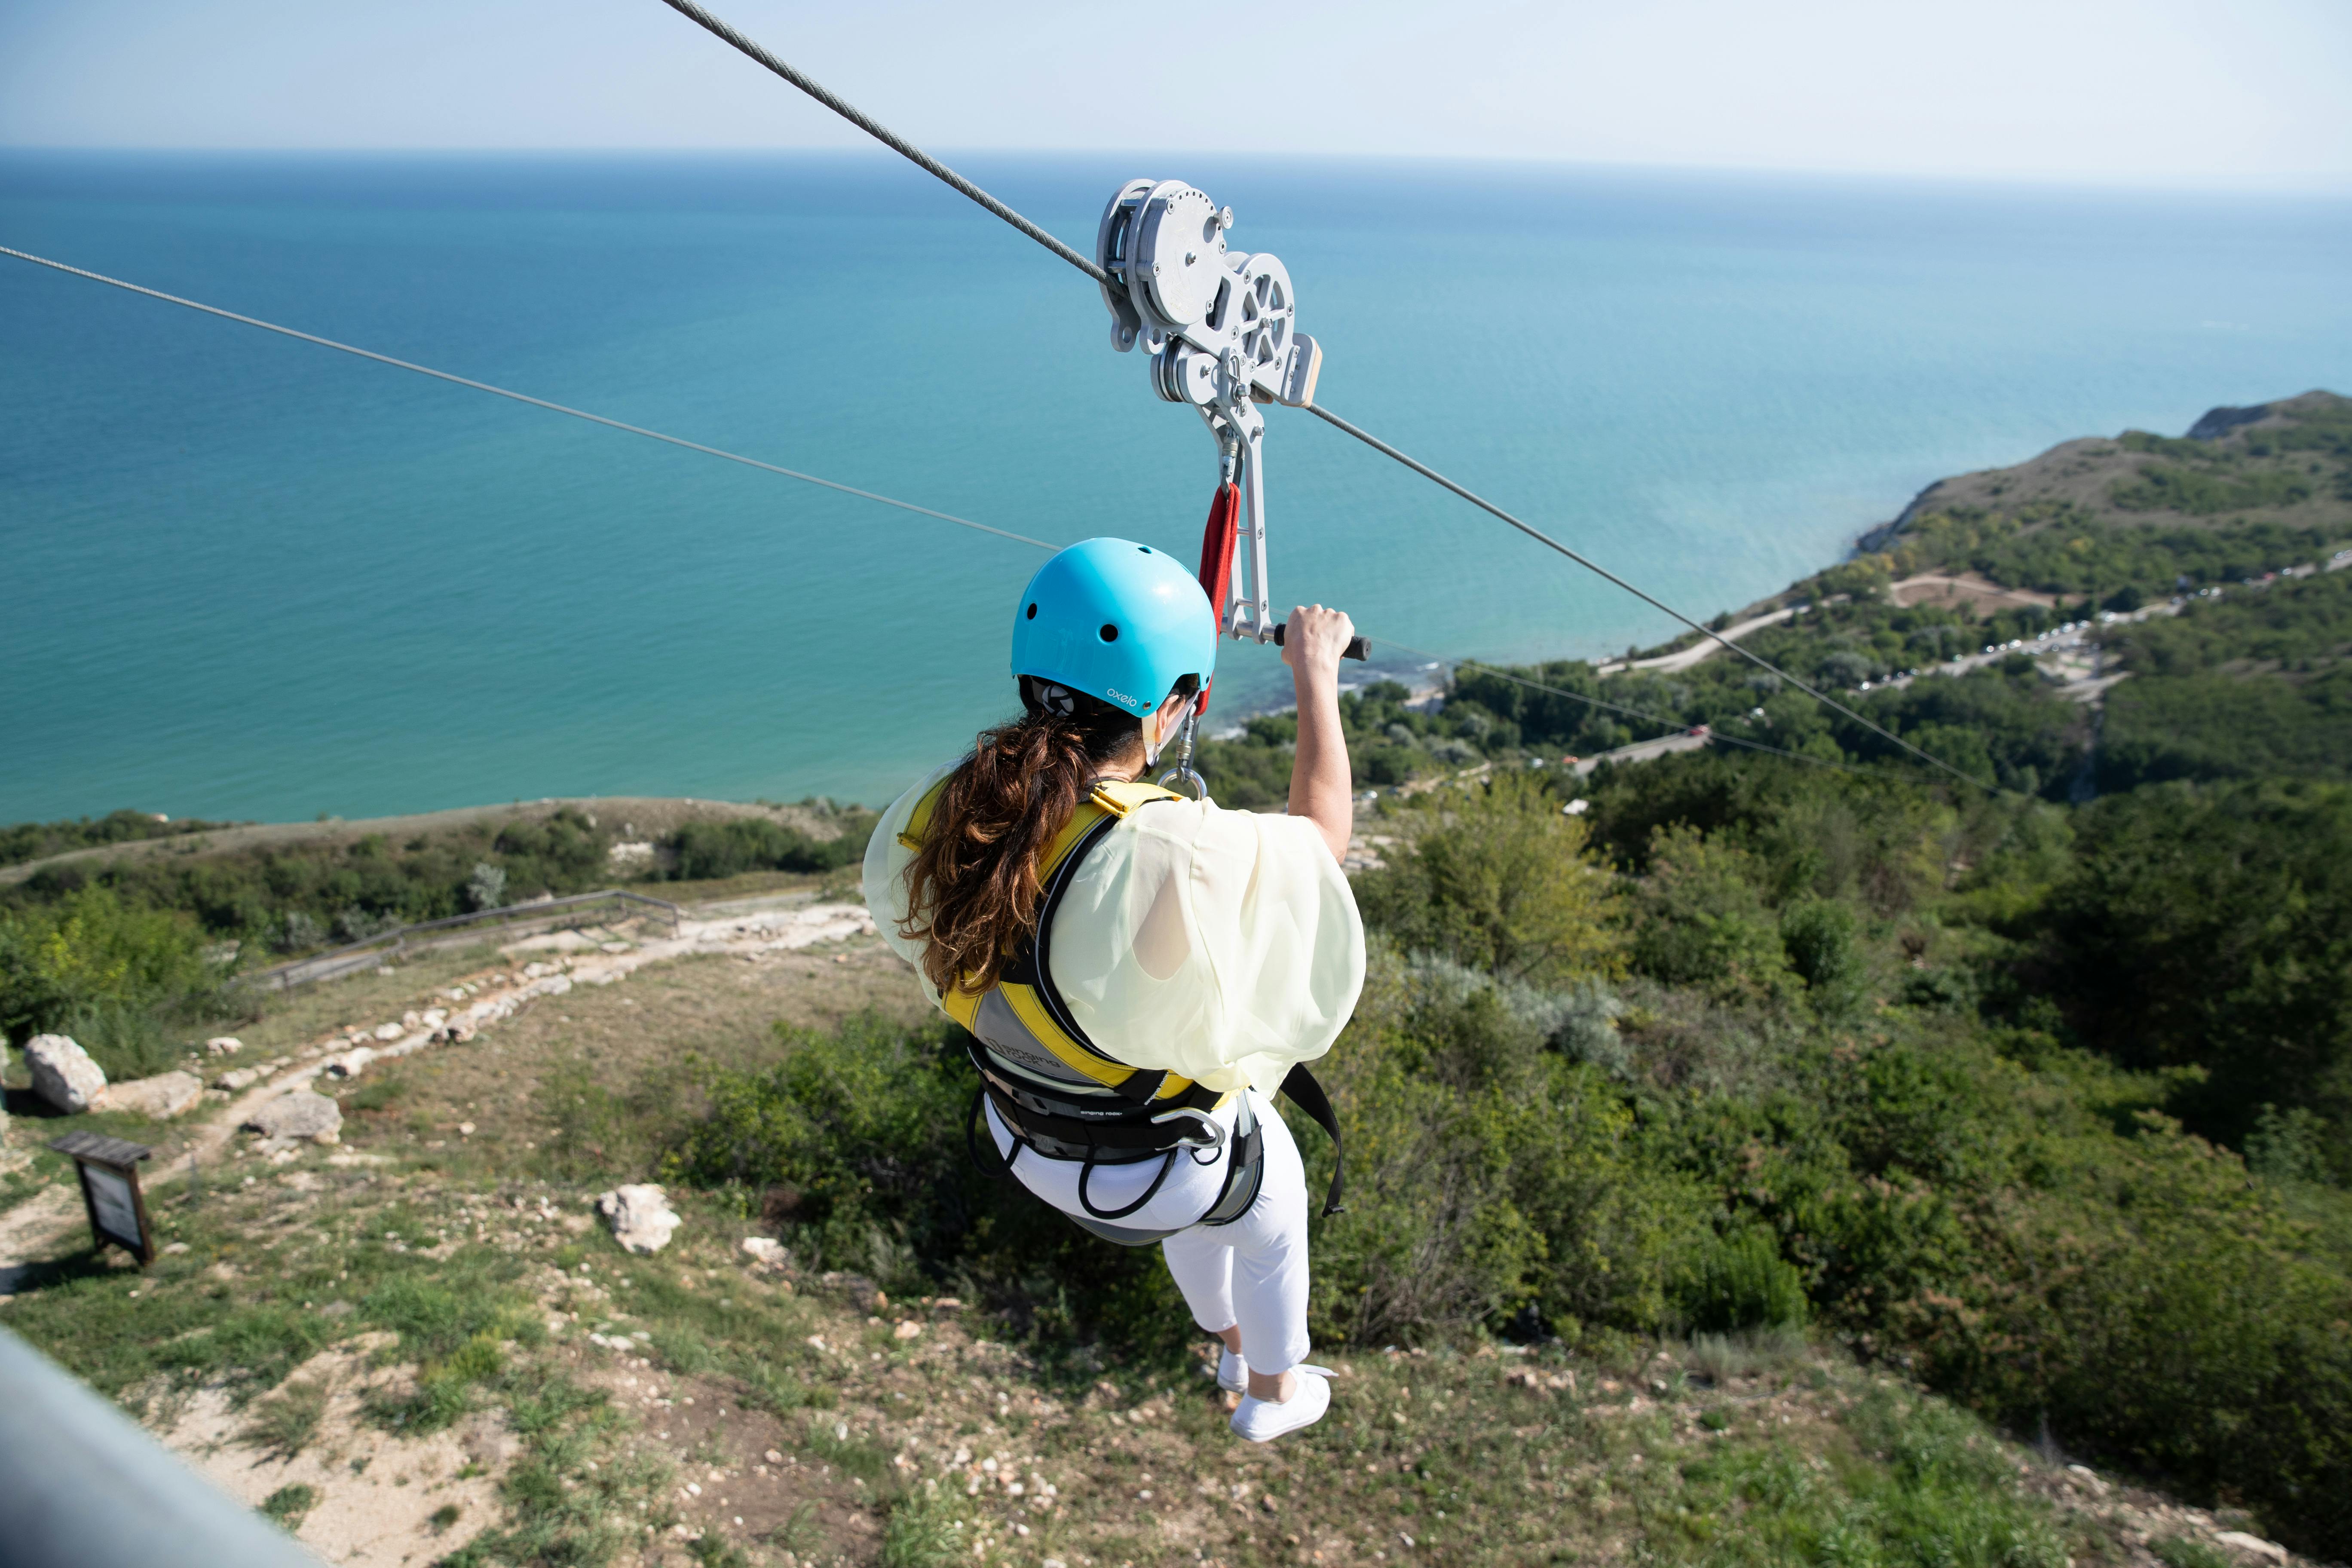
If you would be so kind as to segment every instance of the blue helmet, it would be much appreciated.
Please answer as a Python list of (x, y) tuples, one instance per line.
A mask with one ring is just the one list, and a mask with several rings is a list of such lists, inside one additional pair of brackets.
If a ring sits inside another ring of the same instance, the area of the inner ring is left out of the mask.
[(1184, 675), (1197, 676), (1204, 684), (1213, 671), (1218, 640), (1216, 615), (1192, 573), (1159, 550), (1125, 540), (1096, 537), (1061, 549), (1034, 575), (1015, 609), (1011, 661), (1013, 675), (1039, 677), (1090, 695), (1139, 717), (1156, 708)]

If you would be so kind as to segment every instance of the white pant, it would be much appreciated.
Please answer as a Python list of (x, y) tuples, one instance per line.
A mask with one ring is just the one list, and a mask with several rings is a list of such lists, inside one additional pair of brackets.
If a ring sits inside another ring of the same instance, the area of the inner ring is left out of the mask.
[(1302, 1159), (1286, 1125), (1263, 1097), (1253, 1097), (1265, 1141), (1263, 1180), (1256, 1199), (1241, 1217), (1223, 1226), (1194, 1226), (1161, 1241), (1169, 1270), (1200, 1326), (1213, 1333), (1238, 1325), (1244, 1357), (1253, 1373), (1277, 1375), (1306, 1358), (1309, 1346), (1306, 1317), (1309, 1289), (1306, 1185)]
[[(1191, 1225), (1160, 1243), (1169, 1270), (1199, 1325), (1211, 1334), (1239, 1326), (1244, 1359), (1253, 1372), (1276, 1375), (1304, 1359), (1310, 1345), (1306, 1323), (1308, 1294), (1307, 1202), (1303, 1163), (1294, 1139), (1268, 1097), (1251, 1089), (1250, 1102), (1264, 1136), (1264, 1168), (1258, 1195), (1244, 1215), (1224, 1226)], [(1136, 1214), (1114, 1223), (1146, 1229), (1182, 1225), (1209, 1209), (1223, 1184), (1222, 1163), (1202, 1168), (1181, 1155), (1158, 1194)], [(1078, 1213), (1077, 1162), (1044, 1160), (1024, 1152), (1013, 1162), (1014, 1173), (1035, 1195), (1068, 1213)], [(1139, 1197), (1160, 1165), (1157, 1160), (1097, 1169), (1087, 1193), (1097, 1208), (1119, 1208)], [(1009, 1156), (1014, 1145), (990, 1103), (985, 1113), (1001, 1156)], [(1229, 1107), (1219, 1119), (1230, 1126), (1235, 1110)]]

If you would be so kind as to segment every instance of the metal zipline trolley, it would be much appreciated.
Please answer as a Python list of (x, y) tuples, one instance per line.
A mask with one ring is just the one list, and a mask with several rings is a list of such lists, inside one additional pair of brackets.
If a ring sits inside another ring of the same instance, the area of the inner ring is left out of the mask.
[[(1143, 349), (1150, 387), (1161, 400), (1195, 408), (1217, 447), (1221, 473), (1204, 531), (1199, 579), (1218, 616), (1220, 635), (1281, 646), (1286, 626), (1274, 618), (1267, 576), (1263, 401), (1311, 407), (1323, 354), (1315, 339), (1296, 330), (1296, 300), (1287, 268), (1273, 254), (1235, 252), (1228, 244), (1234, 212), (1182, 181), (1129, 180), (1112, 196), (1098, 225), (1096, 250), (1115, 350)], [(1178, 766), (1160, 781), (1182, 780), (1199, 795), (1205, 788), (1190, 764), (1198, 720), (1209, 701), (1206, 688), (1185, 721)], [(1348, 658), (1367, 658), (1370, 644), (1359, 636), (1345, 649)]]

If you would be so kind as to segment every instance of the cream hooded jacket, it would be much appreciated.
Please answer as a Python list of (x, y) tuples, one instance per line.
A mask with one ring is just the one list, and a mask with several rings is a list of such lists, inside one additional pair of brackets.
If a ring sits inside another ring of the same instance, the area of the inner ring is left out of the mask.
[[(1293, 1066), (1325, 1055), (1352, 1012), (1364, 978), (1365, 952), (1361, 921), (1346, 878), (1312, 822), (1301, 817), (1221, 809), (1210, 802), (1168, 801), (1143, 806), (1115, 825), (1078, 864), (1055, 915), (1050, 944), (1052, 977), (1074, 1017), (1098, 1048), (1131, 1067), (1175, 1073), (1219, 1091), (1249, 1087), (1272, 1094)], [(898, 840), (923, 795), (958, 764), (950, 763), (919, 782), (883, 815), (863, 862), (866, 900), (887, 942), (921, 973), (922, 942), (901, 935), (908, 897), (905, 872), (914, 855)]]

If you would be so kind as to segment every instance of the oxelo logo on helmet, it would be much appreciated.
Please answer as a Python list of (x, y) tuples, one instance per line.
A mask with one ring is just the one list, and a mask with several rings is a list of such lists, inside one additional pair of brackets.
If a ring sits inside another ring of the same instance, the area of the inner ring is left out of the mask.
[(1058, 551), (1032, 578), (1015, 609), (1010, 663), (1013, 676), (1035, 676), (1138, 712), (1156, 707), (1187, 674), (1206, 681), (1213, 669), (1218, 640), (1215, 613), (1192, 574), (1164, 552), (1131, 541), (1096, 537)]

